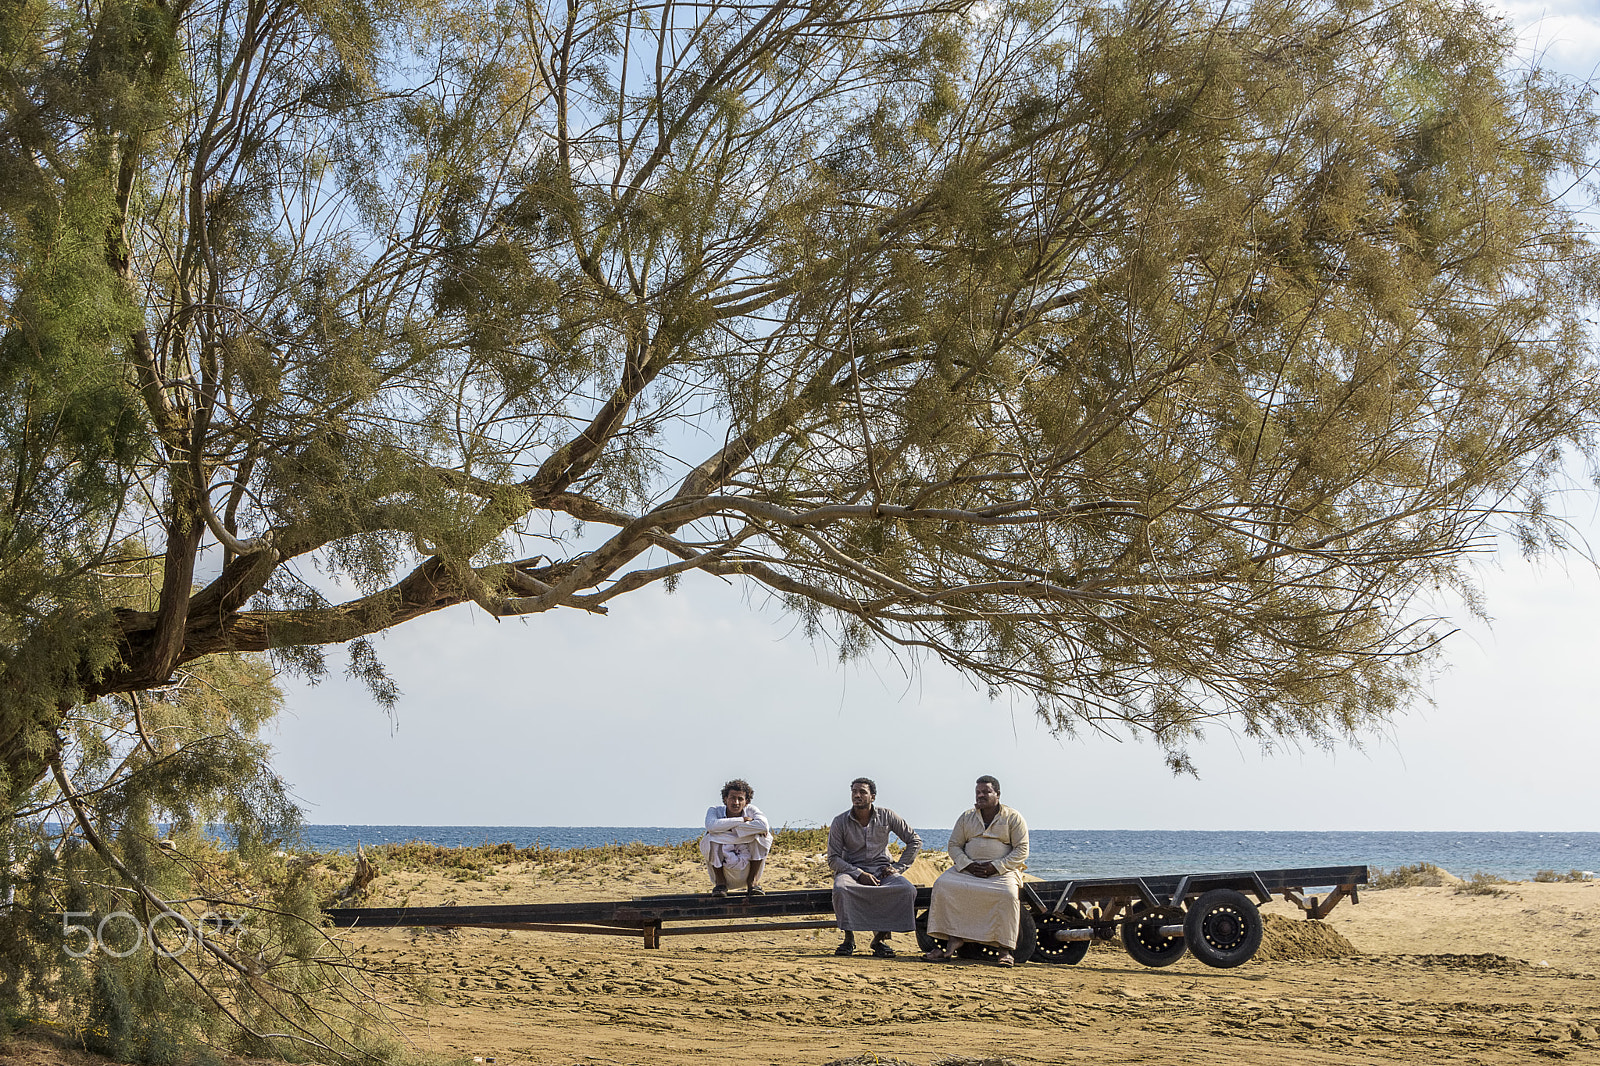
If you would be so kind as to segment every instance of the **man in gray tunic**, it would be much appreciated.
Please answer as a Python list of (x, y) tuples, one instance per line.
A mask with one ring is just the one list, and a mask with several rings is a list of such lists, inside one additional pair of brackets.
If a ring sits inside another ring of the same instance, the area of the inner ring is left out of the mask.
[[(855, 951), (854, 931), (873, 930), (871, 953), (884, 959), (896, 956), (888, 942), (892, 931), (914, 931), (917, 887), (902, 875), (915, 861), (922, 846), (919, 834), (893, 810), (875, 807), (876, 784), (868, 778), (856, 778), (851, 784), (851, 809), (837, 816), (830, 825), (826, 858), (835, 875), (832, 900), (839, 927), (845, 935), (835, 954), (846, 957)], [(892, 860), (887, 849), (891, 833), (898, 838), (904, 847), (898, 863)]]

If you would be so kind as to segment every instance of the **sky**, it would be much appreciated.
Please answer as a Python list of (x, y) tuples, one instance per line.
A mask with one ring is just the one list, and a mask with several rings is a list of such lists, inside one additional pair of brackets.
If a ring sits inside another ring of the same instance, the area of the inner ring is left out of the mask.
[[(1430, 699), (1357, 746), (1263, 752), (1254, 740), (1214, 729), (1191, 750), (1200, 776), (1174, 777), (1151, 743), (1099, 735), (1054, 736), (1034, 719), (1027, 702), (995, 701), (940, 663), (902, 661), (884, 652), (842, 665), (761, 594), (702, 575), (686, 576), (675, 595), (651, 588), (624, 597), (604, 618), (572, 610), (498, 622), (469, 605), (437, 613), (374, 638), (404, 696), (391, 716), (339, 672), (342, 649), (330, 649), (331, 676), (316, 687), (285, 676), (286, 706), (271, 735), (276, 763), (313, 824), (540, 826), (697, 826), (726, 778), (747, 777), (760, 806), (777, 825), (822, 825), (848, 806), (851, 777), (874, 777), (881, 802), (920, 827), (947, 826), (971, 802), (972, 781), (982, 773), (999, 777), (1005, 799), (1039, 829), (1600, 831), (1595, 785), (1600, 742), (1600, 570), (1579, 556), (1533, 563), (1504, 551), (1478, 561), (1491, 627), (1452, 612), (1460, 631), (1450, 639)], [(1564, 73), (1588, 78), (1600, 63), (1600, 13), (1583, 0), (1504, 6), (1531, 49)], [(1600, 553), (1600, 523), (1594, 498), (1566, 496), (1567, 515)]]

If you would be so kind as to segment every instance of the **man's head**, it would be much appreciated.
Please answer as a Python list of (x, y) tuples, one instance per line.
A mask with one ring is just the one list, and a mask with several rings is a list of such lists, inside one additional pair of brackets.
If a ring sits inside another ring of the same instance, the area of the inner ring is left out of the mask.
[(872, 780), (864, 777), (860, 777), (851, 781), (851, 801), (853, 810), (861, 810), (869, 808), (874, 804), (876, 793), (876, 785)]
[(977, 779), (975, 787), (975, 806), (981, 811), (988, 811), (996, 809), (1000, 803), (1000, 789), (998, 780), (994, 777), (989, 775), (983, 775)]
[(727, 782), (722, 788), (721, 795), (729, 816), (737, 816), (742, 814), (744, 809), (753, 799), (753, 789), (748, 782), (742, 779), (734, 779)]

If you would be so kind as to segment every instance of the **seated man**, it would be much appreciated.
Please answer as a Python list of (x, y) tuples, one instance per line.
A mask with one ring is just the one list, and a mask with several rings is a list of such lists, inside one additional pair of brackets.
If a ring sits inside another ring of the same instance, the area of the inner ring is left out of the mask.
[[(851, 809), (837, 816), (830, 825), (826, 855), (830, 868), (834, 871), (833, 908), (844, 937), (834, 954), (846, 957), (855, 951), (855, 930), (873, 930), (872, 953), (879, 957), (894, 957), (895, 953), (888, 943), (892, 931), (912, 931), (915, 927), (916, 886), (901, 874), (915, 861), (921, 848), (920, 835), (892, 810), (875, 807), (876, 785), (870, 778), (856, 778), (851, 784)], [(905, 847), (898, 863), (891, 860), (887, 843), (892, 832)]]
[(713, 884), (712, 895), (726, 897), (731, 883), (734, 887), (745, 886), (749, 895), (764, 895), (760, 882), (764, 861), (774, 842), (768, 819), (752, 804), (753, 789), (744, 779), (734, 779), (724, 785), (721, 793), (723, 804), (709, 807), (705, 819), (705, 832), (700, 841), (700, 848)]
[(987, 774), (977, 779), (974, 808), (962, 814), (951, 832), (947, 849), (954, 865), (934, 883), (928, 921), (928, 934), (948, 940), (944, 948), (928, 952), (924, 957), (930, 961), (952, 960), (968, 940), (999, 948), (998, 965), (1013, 966), (1020, 919), (1019, 888), (1029, 849), (1027, 824), (1019, 813), (1000, 803), (999, 782)]

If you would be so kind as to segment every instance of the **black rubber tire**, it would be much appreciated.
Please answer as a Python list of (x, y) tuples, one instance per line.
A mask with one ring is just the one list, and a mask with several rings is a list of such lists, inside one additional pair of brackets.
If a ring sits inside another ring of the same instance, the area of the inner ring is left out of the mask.
[(1037, 956), (1038, 935), (1035, 917), (1027, 906), (1019, 904), (1020, 910), (1018, 940), (1012, 954), (1017, 965), (1029, 962)]
[(1033, 957), (1034, 961), (1052, 964), (1076, 964), (1086, 957), (1091, 941), (1084, 940), (1065, 942), (1056, 940), (1053, 934), (1059, 930), (1087, 928), (1089, 924), (1076, 909), (1069, 904), (1066, 911), (1036, 918), (1037, 945)]
[(1264, 925), (1255, 903), (1243, 893), (1230, 889), (1215, 889), (1204, 894), (1189, 908), (1185, 923), (1185, 942), (1200, 962), (1215, 968), (1232, 968), (1249, 961), (1260, 947)]
[(1151, 967), (1164, 967), (1177, 962), (1188, 950), (1183, 936), (1163, 937), (1158, 933), (1161, 926), (1182, 924), (1185, 920), (1183, 910), (1175, 907), (1146, 907), (1133, 914), (1123, 922), (1121, 930), (1123, 943), (1130, 956), (1143, 965)]
[[(1031, 912), (1023, 906), (1019, 921), (1018, 943), (1011, 953), (1017, 964), (1025, 963), (1034, 957), (1038, 942), (1038, 932)], [(916, 937), (920, 949), (925, 953), (946, 946), (945, 938), (933, 936), (927, 932), (927, 912), (916, 916)], [(958, 957), (964, 959), (993, 960), (999, 956), (1001, 950), (986, 945), (968, 942), (958, 951)]]

